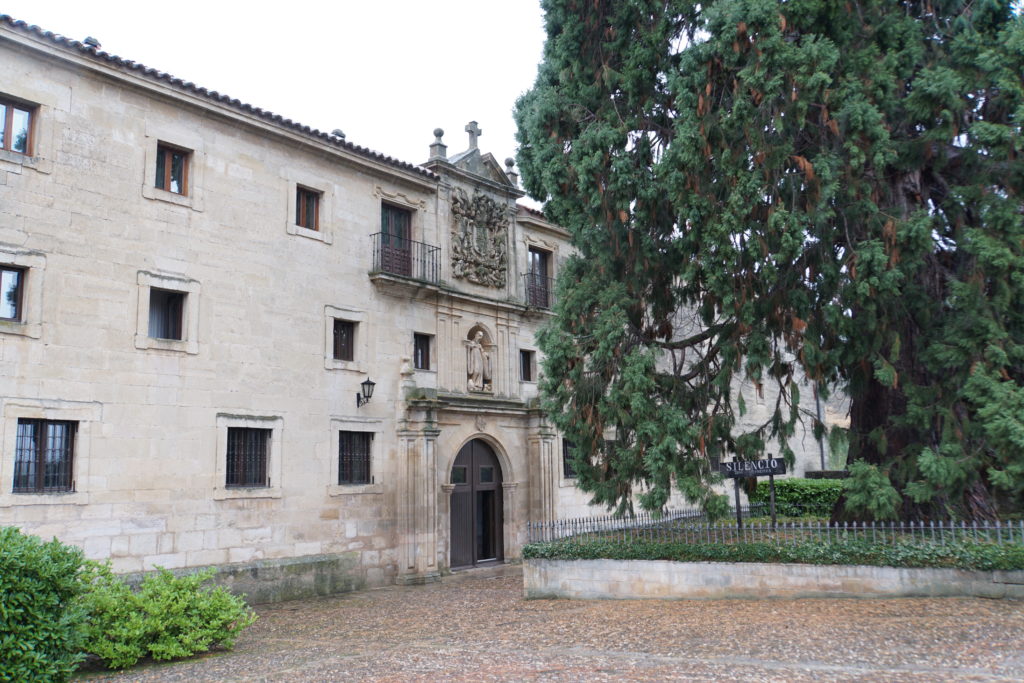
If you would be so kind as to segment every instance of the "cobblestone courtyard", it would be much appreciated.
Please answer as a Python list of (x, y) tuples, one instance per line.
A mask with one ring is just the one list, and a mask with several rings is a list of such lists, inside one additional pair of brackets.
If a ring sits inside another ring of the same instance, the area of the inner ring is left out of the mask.
[(88, 681), (348, 681), (614, 681), (721, 680), (744, 681), (1024, 681), (1024, 602), (976, 599), (798, 600), (728, 601), (620, 601), (524, 600), (518, 567), (464, 574), (427, 586), (393, 587), (316, 600), (259, 607), (260, 620), (242, 636), (234, 651), (176, 663), (148, 665), (119, 675), (89, 674)]

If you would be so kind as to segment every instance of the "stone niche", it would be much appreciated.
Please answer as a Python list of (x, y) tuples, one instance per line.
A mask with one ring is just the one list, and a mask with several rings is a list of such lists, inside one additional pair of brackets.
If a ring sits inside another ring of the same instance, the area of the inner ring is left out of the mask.
[(451, 202), (452, 228), (452, 277), (488, 287), (503, 288), (507, 283), (509, 210), (507, 206), (476, 190), (471, 197), (464, 189), (456, 187), (452, 189)]

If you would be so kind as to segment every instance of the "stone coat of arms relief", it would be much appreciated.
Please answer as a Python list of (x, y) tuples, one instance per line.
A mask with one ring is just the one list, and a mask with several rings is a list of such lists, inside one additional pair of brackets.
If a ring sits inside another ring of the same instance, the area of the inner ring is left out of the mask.
[(465, 190), (455, 187), (452, 191), (451, 201), (452, 225), (452, 271), (455, 278), (490, 287), (500, 288), (506, 286), (508, 265), (507, 242), (509, 215), (508, 207), (481, 193), (475, 191), (471, 199)]

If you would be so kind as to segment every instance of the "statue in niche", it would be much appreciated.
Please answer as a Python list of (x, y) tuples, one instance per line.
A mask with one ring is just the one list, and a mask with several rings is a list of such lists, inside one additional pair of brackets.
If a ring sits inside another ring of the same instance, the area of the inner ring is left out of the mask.
[(508, 207), (481, 193), (475, 191), (471, 199), (463, 188), (452, 189), (451, 210), (453, 218), (452, 249), (452, 269), (454, 277), (485, 286), (500, 288), (506, 285), (508, 259), (507, 253)]
[(478, 329), (467, 343), (467, 386), (469, 391), (492, 391), (492, 375), (491, 354), (484, 344), (484, 333)]

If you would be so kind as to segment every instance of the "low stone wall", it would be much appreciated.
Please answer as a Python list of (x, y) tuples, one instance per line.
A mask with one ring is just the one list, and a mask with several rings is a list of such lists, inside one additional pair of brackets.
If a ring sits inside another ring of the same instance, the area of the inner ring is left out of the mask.
[(745, 563), (597, 560), (531, 560), (524, 561), (524, 585), (526, 598), (630, 599), (639, 598), (680, 599), (851, 597), (917, 597), (960, 596), (1024, 599), (1024, 571), (974, 571), (951, 569), (914, 569), (864, 566)]
[[(352, 591), (366, 587), (366, 579), (360, 571), (358, 552), (331, 555), (318, 555), (215, 566), (216, 573), (212, 580), (213, 584), (225, 587), (233, 593), (243, 595), (250, 605), (308, 598)], [(138, 585), (147, 573), (135, 573), (121, 576), (131, 585)], [(197, 572), (201, 568), (171, 570), (178, 575)]]

